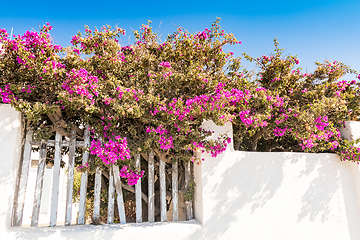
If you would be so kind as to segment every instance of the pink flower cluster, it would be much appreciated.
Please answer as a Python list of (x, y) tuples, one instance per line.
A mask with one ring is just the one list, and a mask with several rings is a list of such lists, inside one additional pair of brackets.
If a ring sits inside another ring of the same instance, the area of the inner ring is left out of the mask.
[(275, 102), (273, 104), (274, 106), (281, 107), (284, 105), (284, 98), (280, 97), (278, 96), (280, 95), (276, 95), (275, 100)]
[(43, 27), (39, 33), (32, 31), (26, 31), (23, 35), (14, 36), (13, 41), (7, 38), (8, 34), (0, 29), (0, 40), (3, 44), (4, 49), (0, 52), (13, 52), (16, 57), (17, 63), (23, 65), (29, 69), (34, 69), (39, 61), (35, 61), (35, 59), (40, 60), (41, 62), (46, 64), (47, 61), (51, 61), (49, 56), (45, 61), (41, 60), (46, 56), (52, 55), (51, 58), (63, 48), (59, 45), (53, 44), (49, 32), (53, 28), (48, 24)]
[[(279, 118), (275, 119), (275, 123), (278, 125), (286, 121), (289, 117), (287, 114), (283, 113), (284, 114), (281, 114)], [(293, 110), (289, 109), (289, 113), (290, 112)]]
[[(80, 69), (78, 70), (72, 69), (70, 73), (71, 74), (67, 74), (68, 79), (63, 82), (62, 86), (64, 90), (65, 90), (71, 95), (76, 93), (76, 94), (87, 97), (89, 99), (93, 99), (94, 96), (98, 96), (98, 92), (96, 91), (98, 80), (99, 79), (95, 76), (90, 75), (85, 69)], [(91, 103), (93, 104), (94, 103), (94, 99)]]
[(273, 58), (265, 55), (264, 55), (262, 57), (264, 61), (269, 61)]
[(327, 74), (330, 75), (335, 72), (339, 70), (340, 70), (341, 66), (340, 67), (341, 63), (342, 62), (333, 61), (335, 62), (329, 63), (326, 65), (328, 71)]
[(280, 81), (281, 79), (277, 77), (275, 77), (275, 78), (271, 80), (271, 82)]
[(210, 32), (211, 31), (207, 29), (202, 32), (197, 33), (195, 36), (195, 38), (204, 39), (204, 40), (208, 38), (209, 38)]
[(326, 127), (329, 125), (328, 121), (328, 117), (326, 116), (322, 117), (320, 116), (316, 118), (315, 121), (315, 125), (317, 129), (323, 131), (325, 128)]
[(163, 76), (165, 79), (173, 74), (172, 73), (171, 71), (169, 72), (165, 72), (163, 75)]
[(27, 86), (22, 88), (21, 91), (22, 92), (31, 93), (34, 88), (35, 90), (36, 86), (32, 86), (28, 85)]
[(250, 108), (249, 110), (240, 111), (239, 114), (239, 116), (241, 120), (245, 125), (247, 127), (251, 126), (253, 124), (254, 120), (250, 115), (249, 117), (250, 112)]
[(120, 99), (121, 99), (124, 93), (124, 92), (133, 93), (133, 98), (137, 101), (139, 101), (139, 97), (140, 95), (144, 95), (144, 94), (143, 90), (138, 90), (127, 88), (123, 88), (117, 87), (116, 90), (117, 91), (119, 92), (118, 97)]
[[(231, 142), (231, 138), (225, 138), (220, 136), (214, 143), (206, 142), (201, 142), (191, 141), (192, 146), (193, 144), (193, 148), (194, 152), (196, 149), (201, 149), (202, 152), (206, 152), (211, 154), (213, 156), (211, 157), (216, 157), (220, 154), (226, 150), (227, 145)], [(210, 149), (210, 151), (206, 151), (205, 148), (207, 145)], [(190, 147), (189, 150), (191, 149)]]
[(87, 170), (90, 166), (89, 163), (85, 163), (84, 165), (81, 165), (76, 168), (77, 171), (79, 172), (83, 172)]
[(18, 55), (17, 58), (18, 59), (16, 59), (19, 64), (26, 64), (27, 60), (26, 62), (26, 58), (25, 60), (21, 59)]
[(46, 32), (50, 32), (48, 31), (52, 30), (53, 27), (47, 22), (46, 25), (43, 25), (43, 31)]
[(277, 127), (273, 129), (274, 133), (274, 135), (280, 137), (284, 135), (285, 135), (286, 131), (292, 132), (291, 131), (293, 130), (290, 128), (287, 127), (289, 126), (285, 126), (285, 128), (281, 128)]
[(340, 81), (335, 83), (336, 85), (337, 91), (334, 93), (339, 97), (341, 96), (341, 92), (346, 90), (346, 88), (356, 83), (356, 82), (357, 81), (353, 80), (349, 82), (344, 80), (342, 81)]
[(47, 71), (47, 69), (50, 69), (53, 73), (54, 71), (55, 75), (57, 74), (57, 70), (60, 69), (65, 69), (63, 68), (67, 67), (59, 62), (52, 60), (49, 58), (48, 58), (42, 63), (46, 64), (46, 67), (43, 68), (43, 73), (46, 73)]
[(220, 143), (214, 145), (210, 145), (210, 150), (209, 152), (211, 153), (212, 157), (216, 157), (220, 154), (226, 150), (227, 146), (231, 141), (231, 138), (228, 138), (222, 142), (218, 142)]
[(313, 139), (309, 138), (310, 139), (301, 139), (302, 141), (302, 143), (300, 143), (300, 147), (301, 146), (303, 150), (308, 149), (310, 149), (315, 146), (315, 142), (314, 144)]
[[(49, 48), (55, 50), (55, 52), (57, 52), (61, 50), (63, 48), (59, 45), (54, 45), (51, 43), (51, 39), (49, 34), (47, 32), (52, 29), (52, 26), (45, 26), (45, 24), (42, 30), (43, 32), (39, 34), (38, 32), (26, 31), (23, 36), (18, 36), (13, 40), (7, 40), (12, 46), (13, 51), (14, 50), (18, 50), (19, 46), (22, 45), (24, 50), (26, 51), (30, 51), (37, 48), (40, 49), (45, 49)], [(43, 50), (41, 53), (44, 54)]]
[(150, 133), (153, 132), (157, 133), (160, 137), (160, 138), (158, 141), (159, 144), (161, 149), (167, 150), (171, 148), (174, 148), (173, 141), (173, 137), (170, 135), (168, 130), (163, 127), (163, 125), (158, 126), (156, 129), (152, 127), (147, 127), (146, 132)]
[(2, 98), (2, 102), (5, 103), (10, 103), (11, 101), (14, 97), (13, 93), (10, 89), (10, 86), (9, 85), (5, 85), (4, 91), (1, 87), (0, 90), (0, 97)]
[(121, 176), (119, 177), (125, 178), (127, 179), (128, 185), (135, 185), (140, 178), (143, 177), (144, 174), (144, 170), (143, 170), (139, 172), (135, 172), (132, 170), (130, 170), (128, 166), (124, 165), (120, 171), (119, 175)]
[(71, 38), (73, 39), (69, 42), (73, 45), (75, 45), (79, 43), (80, 41), (80, 37), (76, 35), (75, 35)]
[(114, 141), (112, 138), (108, 137), (107, 142), (102, 143), (100, 140), (93, 140), (91, 143), (90, 149), (89, 149), (91, 154), (95, 155), (101, 159), (105, 164), (115, 163), (120, 159), (124, 161), (126, 157), (128, 160), (131, 156), (130, 151), (127, 147), (127, 142), (126, 138), (121, 138), (120, 136), (116, 136)]
[[(252, 96), (249, 91), (245, 89), (242, 91), (238, 89), (233, 89), (229, 91), (222, 89), (226, 85), (223, 83), (219, 83), (213, 95), (201, 95), (190, 98), (185, 101), (181, 98), (175, 98), (167, 104), (160, 104), (154, 108), (154, 111), (149, 111), (154, 115), (160, 112), (173, 116), (173, 118), (179, 121), (192, 120), (209, 109), (213, 110), (220, 110), (227, 106), (247, 106), (249, 100)], [(235, 116), (221, 116), (220, 118), (225, 120), (232, 121), (237, 114), (246, 127), (255, 126), (260, 126), (265, 127), (268, 123), (265, 121), (258, 118), (251, 114), (251, 109), (240, 110)], [(268, 101), (271, 101), (274, 107), (280, 107), (285, 104), (284, 99), (277, 95), (275, 98), (268, 96)], [(262, 89), (258, 89), (258, 91), (262, 91)], [(287, 116), (283, 118), (287, 119)]]
[(123, 35), (127, 34), (126, 33), (126, 30), (118, 27), (115, 29)]
[(176, 119), (180, 121), (189, 120), (193, 120), (195, 116), (200, 115), (208, 109), (215, 110), (215, 109), (220, 110), (226, 106), (227, 104), (234, 105), (241, 102), (247, 105), (247, 100), (251, 97), (250, 92), (247, 90), (242, 91), (237, 89), (233, 89), (230, 91), (223, 90), (224, 84), (220, 83), (217, 88), (216, 92), (212, 95), (201, 95), (190, 98), (185, 101), (181, 98), (175, 98), (167, 104), (160, 104), (156, 107), (154, 107), (154, 111), (149, 111), (154, 115), (160, 112), (162, 112), (168, 115), (172, 115)]
[[(319, 134), (311, 133), (309, 138), (305, 139), (304, 138), (300, 138), (301, 142), (300, 145), (304, 151), (306, 149), (310, 149), (314, 146), (316, 146), (318, 141), (323, 141), (331, 144), (331, 150), (332, 150), (336, 149), (339, 145), (338, 141), (336, 139), (339, 139), (340, 137), (340, 133), (337, 134), (337, 136), (336, 138), (335, 135), (336, 134), (331, 131), (326, 131), (324, 132)], [(335, 138), (335, 140), (329, 140), (333, 137), (335, 137)]]
[(167, 68), (171, 68), (171, 64), (168, 62), (164, 62), (164, 61), (160, 63), (159, 62), (159, 66), (161, 66)]
[(6, 29), (1, 29), (0, 27), (0, 42), (1, 42), (7, 38), (8, 38), (9, 34), (7, 33)]
[(344, 161), (352, 161), (357, 162), (358, 165), (360, 161), (360, 147), (352, 146), (349, 147), (349, 148), (345, 150), (340, 152), (341, 156), (341, 159)]
[(317, 142), (322, 141), (327, 142), (330, 146), (331, 150), (336, 150), (339, 145), (338, 139), (340, 139), (341, 135), (340, 131), (336, 128), (336, 134), (334, 131), (326, 130), (326, 129), (329, 125), (327, 116), (320, 116), (315, 119), (315, 127), (320, 131), (319, 133), (311, 132), (309, 137), (307, 138), (300, 138), (301, 143), (300, 144), (303, 150), (308, 149), (310, 149), (318, 144)]

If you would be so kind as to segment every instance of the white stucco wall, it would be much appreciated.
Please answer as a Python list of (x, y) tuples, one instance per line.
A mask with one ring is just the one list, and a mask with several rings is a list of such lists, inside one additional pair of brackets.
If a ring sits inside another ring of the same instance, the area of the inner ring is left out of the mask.
[[(203, 154), (205, 161), (200, 165), (195, 165), (195, 174), (197, 186), (196, 191), (195, 212), (196, 218), (202, 223), (201, 233), (202, 239), (300, 239), (335, 239), (360, 239), (360, 217), (358, 193), (360, 184), (359, 165), (349, 162), (341, 162), (336, 154), (275, 153), (246, 152), (236, 151), (230, 146), (223, 155), (213, 159), (207, 154)], [(214, 138), (220, 133), (227, 133), (232, 138), (232, 128), (230, 124), (220, 127), (214, 126), (212, 122), (205, 123), (209, 129), (215, 129)]]
[[(358, 164), (340, 162), (338, 157), (333, 154), (275, 153), (235, 152), (231, 144), (225, 153), (214, 159), (204, 153), (205, 161), (194, 167), (196, 184), (195, 201), (195, 213), (197, 221), (171, 223), (113, 224), (115, 225), (26, 228), (10, 228), (11, 206), (20, 145), (20, 127), (19, 114), (6, 105), (0, 105), (0, 149), (1, 153), (0, 184), (0, 239), (142, 239), (247, 239), (251, 240), (262, 239), (294, 239), (335, 240), (360, 239), (360, 225), (359, 190), (360, 176)], [(232, 128), (230, 123), (222, 127), (213, 126), (210, 121), (206, 125), (215, 131), (214, 135), (226, 132), (232, 137)]]
[(20, 114), (13, 109), (8, 105), (4, 104), (0, 104), (0, 235), (0, 239), (2, 239), (1, 234), (4, 234), (5, 230), (10, 227), (11, 223), (11, 213), (13, 197), (14, 190), (18, 164), (19, 163), (21, 146), (21, 129)]
[[(220, 161), (204, 161), (201, 166), (196, 166), (196, 171), (202, 178), (202, 188), (196, 188), (200, 192), (202, 202), (195, 204), (196, 217), (202, 224), (202, 239), (235, 239), (239, 236), (244, 239), (360, 239), (360, 217), (359, 206), (352, 175), (351, 168), (358, 167), (350, 163), (339, 162), (338, 156), (329, 154), (269, 153), (268, 154), (244, 152), (227, 153)], [(202, 205), (202, 214), (197, 211), (199, 205)]]

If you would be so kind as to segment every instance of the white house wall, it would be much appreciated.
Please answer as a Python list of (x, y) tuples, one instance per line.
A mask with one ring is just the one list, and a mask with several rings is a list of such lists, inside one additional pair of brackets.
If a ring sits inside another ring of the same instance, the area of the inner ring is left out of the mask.
[(1, 238), (1, 234), (4, 234), (5, 229), (10, 227), (11, 223), (11, 212), (15, 182), (20, 157), (21, 143), (21, 130), (20, 113), (17, 112), (8, 105), (6, 104), (0, 104), (0, 174), (0, 240)]
[[(235, 239), (239, 236), (244, 239), (360, 239), (360, 216), (358, 200), (355, 191), (355, 186), (352, 176), (351, 168), (358, 167), (356, 164), (340, 162), (337, 155), (328, 154), (275, 153), (229, 152), (217, 159), (206, 159), (200, 166), (196, 166), (197, 173), (201, 172), (202, 180), (202, 188), (196, 197), (202, 194), (201, 203), (195, 202), (195, 210), (196, 218), (202, 222), (202, 239)], [(202, 213), (197, 212), (198, 205), (202, 205)]]

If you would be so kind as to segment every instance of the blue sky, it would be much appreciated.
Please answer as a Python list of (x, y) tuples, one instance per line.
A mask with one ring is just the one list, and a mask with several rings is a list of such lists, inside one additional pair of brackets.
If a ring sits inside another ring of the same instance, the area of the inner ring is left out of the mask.
[[(16, 3), (9, 1), (1, 2), (0, 28), (5, 28), (10, 32), (13, 27), (13, 34), (20, 34), (29, 29), (39, 30), (39, 25), (49, 22), (54, 28), (52, 34), (57, 43), (66, 46), (70, 44), (71, 37), (79, 31), (83, 31), (86, 24), (91, 28), (100, 27), (106, 24), (113, 26), (117, 25), (127, 30), (127, 36), (122, 38), (125, 44), (133, 42), (132, 29), (139, 29), (141, 24), (151, 20), (155, 29), (161, 24), (159, 32), (163, 34), (162, 40), (170, 33), (174, 32), (177, 26), (185, 27), (190, 33), (200, 31), (209, 26), (218, 17), (222, 18), (220, 25), (228, 32), (232, 32), (243, 43), (230, 48), (238, 57), (243, 51), (254, 57), (270, 54), (273, 50), (273, 39), (277, 37), (281, 47), (285, 49), (286, 54), (298, 55), (301, 67), (309, 72), (315, 69), (314, 61), (333, 60), (341, 61), (360, 72), (360, 1), (352, 1), (348, 0), (338, 1), (331, 0), (325, 1), (308, 0), (300, 1), (230, 1), (226, 0), (214, 1), (180, 1), (61, 1), (21, 1)], [(347, 79), (354, 79), (354, 76), (348, 76)]]

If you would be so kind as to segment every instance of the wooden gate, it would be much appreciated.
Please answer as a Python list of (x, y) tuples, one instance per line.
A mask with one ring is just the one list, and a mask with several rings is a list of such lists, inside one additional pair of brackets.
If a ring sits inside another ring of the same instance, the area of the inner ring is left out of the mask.
[[(37, 169), (35, 193), (34, 193), (32, 214), (31, 221), (31, 227), (36, 227), (38, 226), (44, 175), (47, 151), (48, 146), (54, 147), (54, 154), (53, 177), (51, 195), (51, 205), (49, 226), (53, 227), (57, 225), (57, 219), (59, 195), (59, 187), (60, 165), (62, 156), (61, 152), (63, 147), (69, 147), (69, 160), (67, 172), (66, 206), (65, 213), (65, 226), (71, 225), (74, 175), (75, 152), (77, 147), (84, 147), (88, 150), (90, 143), (90, 134), (88, 130), (84, 130), (83, 141), (77, 141), (75, 132), (71, 131), (70, 138), (66, 139), (57, 131), (54, 140), (40, 141), (33, 141), (33, 132), (28, 130), (24, 143), (22, 157), (20, 161), (16, 187), (15, 191), (13, 208), (12, 223), (12, 227), (21, 227), (23, 220), (23, 213), (25, 200), (27, 184), (31, 158), (32, 146), (39, 146), (39, 161)], [(160, 183), (159, 194), (160, 217), (159, 221), (166, 222), (169, 205), (167, 201), (167, 188), (165, 171), (171, 171), (171, 195), (172, 221), (179, 221), (179, 165), (184, 171), (184, 176), (183, 193), (191, 189), (190, 183), (192, 179), (192, 162), (182, 163), (175, 162), (170, 165), (157, 157), (151, 152), (147, 157), (148, 165), (146, 170), (148, 187), (147, 194), (142, 193), (141, 178), (135, 186), (136, 218), (137, 223), (143, 222), (143, 217), (142, 200), (148, 205), (147, 217), (148, 222), (155, 222), (155, 192), (154, 185), (158, 179)], [(114, 221), (115, 201), (116, 198), (119, 219), (122, 224), (126, 223), (126, 217), (124, 203), (123, 188), (131, 190), (132, 187), (122, 182), (119, 175), (119, 166), (115, 165), (111, 165), (107, 174), (109, 179), (108, 190), (107, 223), (111, 225)], [(77, 224), (81, 225), (86, 223), (85, 214), (85, 209), (88, 184), (88, 172), (81, 172), (81, 179), (79, 208)], [(100, 216), (100, 206), (101, 184), (102, 170), (98, 167), (95, 174), (94, 195), (94, 204), (92, 218), (93, 223), (98, 223)], [(192, 199), (185, 200), (186, 212), (186, 220), (193, 220), (193, 214)], [(82, 156), (82, 165), (85, 165), (89, 160), (89, 154), (86, 150)], [(135, 159), (137, 168), (140, 168), (141, 156), (136, 154)]]

